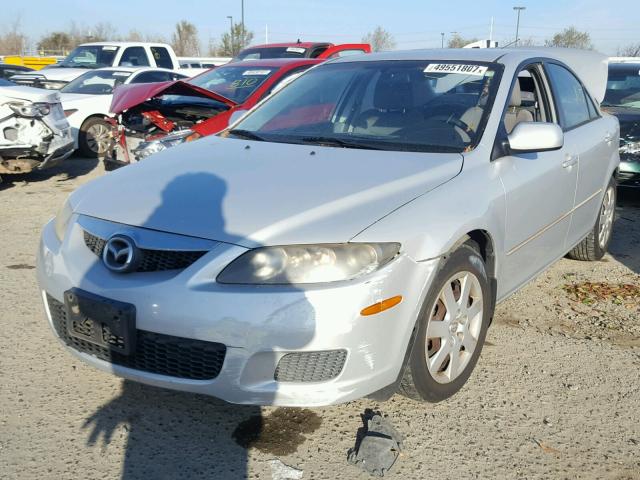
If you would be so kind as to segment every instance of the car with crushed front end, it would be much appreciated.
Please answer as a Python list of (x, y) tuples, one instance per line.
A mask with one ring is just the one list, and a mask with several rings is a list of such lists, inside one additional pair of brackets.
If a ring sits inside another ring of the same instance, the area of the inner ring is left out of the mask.
[(495, 306), (565, 255), (581, 260), (599, 260), (607, 250), (614, 216), (616, 170), (619, 164), (617, 119), (599, 110), (607, 79), (606, 57), (593, 52), (556, 49), (445, 49), (381, 53), (339, 59), (317, 66), (269, 98), (221, 134), (160, 152), (154, 158), (96, 179), (75, 191), (44, 229), (38, 253), (37, 274), (46, 315), (54, 333), (72, 354), (96, 368), (147, 384), (212, 395), (234, 403), (317, 407), (367, 396), (383, 400), (398, 390), (411, 397), (432, 402), (446, 399), (462, 388), (477, 363)]
[(231, 63), (207, 71), (191, 79), (156, 85), (136, 85), (122, 86), (115, 92), (110, 109), (113, 115), (110, 119), (113, 126), (111, 134), (112, 140), (104, 158), (105, 170), (112, 170), (149, 157), (155, 153), (180, 144), (218, 133), (226, 128), (236, 119), (272, 93), (286, 85), (307, 70), (323, 61), (318, 59), (279, 59), (249, 60), (239, 63)]
[(76, 148), (86, 157), (99, 157), (105, 154), (110, 144), (112, 125), (104, 119), (108, 114), (115, 90), (121, 86), (128, 85), (166, 83), (188, 78), (187, 75), (171, 70), (159, 68), (145, 67), (117, 67), (115, 68), (102, 68), (88, 71), (70, 82), (60, 89), (61, 99), (65, 115), (71, 127)]
[(0, 78), (0, 174), (26, 173), (55, 166), (73, 153), (73, 141), (69, 125), (63, 113), (59, 93), (18, 85)]
[(620, 124), (620, 142), (619, 149), (621, 161), (618, 173), (618, 182), (620, 187), (627, 188), (640, 188), (640, 58), (623, 61), (613, 61), (609, 63), (609, 67), (606, 93), (601, 107), (607, 112), (617, 117)]

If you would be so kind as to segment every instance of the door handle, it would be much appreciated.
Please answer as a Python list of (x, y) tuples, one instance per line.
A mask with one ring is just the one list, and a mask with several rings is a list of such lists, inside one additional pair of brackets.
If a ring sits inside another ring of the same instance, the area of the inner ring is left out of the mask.
[(564, 168), (568, 168), (574, 165), (578, 162), (578, 155), (574, 155), (566, 154), (565, 159), (562, 163), (562, 167)]

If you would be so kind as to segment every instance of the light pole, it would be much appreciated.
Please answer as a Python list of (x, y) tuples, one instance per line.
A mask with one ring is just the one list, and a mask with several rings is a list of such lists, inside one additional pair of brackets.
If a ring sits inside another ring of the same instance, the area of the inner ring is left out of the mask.
[(244, 0), (241, 0), (241, 22), (243, 34), (244, 35), (245, 28), (244, 17)]
[(232, 54), (235, 55), (234, 35), (233, 28), (233, 17), (231, 16), (227, 16), (227, 17), (230, 21), (230, 30), (231, 46)]
[(444, 48), (444, 37), (445, 33), (443, 32), (441, 32), (441, 48)]
[(526, 9), (526, 7), (520, 6), (514, 6), (513, 9), (518, 12), (517, 13), (516, 35), (515, 40), (515, 46), (518, 46), (519, 36), (519, 26), (521, 10), (522, 11)]

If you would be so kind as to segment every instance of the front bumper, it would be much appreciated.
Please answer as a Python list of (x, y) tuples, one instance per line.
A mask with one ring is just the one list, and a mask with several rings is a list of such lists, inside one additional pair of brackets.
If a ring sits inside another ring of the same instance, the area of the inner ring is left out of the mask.
[(621, 159), (617, 177), (618, 185), (624, 187), (640, 188), (640, 159), (629, 160)]
[[(190, 379), (153, 373), (116, 364), (66, 346), (69, 351), (88, 364), (116, 375), (151, 385), (211, 395), (238, 404), (294, 406), (318, 406), (350, 401), (373, 393), (393, 383), (399, 375), (411, 334), (427, 288), (436, 270), (438, 261), (416, 262), (403, 254), (375, 274), (356, 281), (304, 288), (222, 285), (215, 282), (216, 276), (229, 262), (247, 249), (238, 246), (220, 243), (194, 263), (182, 270), (121, 274), (111, 273), (85, 244), (83, 228), (74, 220), (62, 244), (57, 240), (52, 221), (45, 227), (38, 252), (37, 275), (49, 321), (53, 325), (46, 295), (61, 303), (65, 291), (75, 287), (106, 297), (136, 305), (136, 329), (168, 336), (221, 344), (227, 348), (223, 363), (217, 377), (209, 379)], [(336, 377), (325, 381), (276, 381), (278, 367), (285, 355), (300, 353), (316, 354), (336, 350), (345, 351), (344, 362)], [(403, 301), (395, 307), (377, 315), (362, 317), (359, 313), (362, 308), (394, 295), (403, 295)]]

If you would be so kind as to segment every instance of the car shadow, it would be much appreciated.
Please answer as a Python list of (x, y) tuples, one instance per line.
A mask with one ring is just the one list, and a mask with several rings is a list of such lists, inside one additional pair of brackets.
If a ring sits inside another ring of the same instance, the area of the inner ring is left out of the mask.
[(127, 480), (142, 479), (218, 478), (223, 479), (239, 479), (247, 477), (247, 451), (234, 442), (232, 435), (237, 424), (260, 413), (260, 407), (233, 405), (211, 397), (156, 388), (124, 380), (120, 394), (101, 406), (86, 419), (83, 429), (87, 435), (87, 445), (108, 445), (114, 437), (125, 434), (124, 457), (121, 478)]
[(616, 221), (614, 227), (612, 239), (609, 248), (610, 254), (618, 261), (627, 267), (636, 274), (640, 274), (640, 189), (624, 189), (618, 189), (618, 199), (616, 213)]
[(0, 175), (2, 179), (0, 183), (0, 191), (9, 189), (23, 183), (35, 183), (45, 181), (55, 177), (57, 182), (63, 183), (76, 178), (87, 174), (96, 168), (101, 161), (97, 158), (92, 158), (80, 157), (76, 153), (58, 165), (44, 170), (35, 170), (29, 173), (13, 174), (4, 174)]

